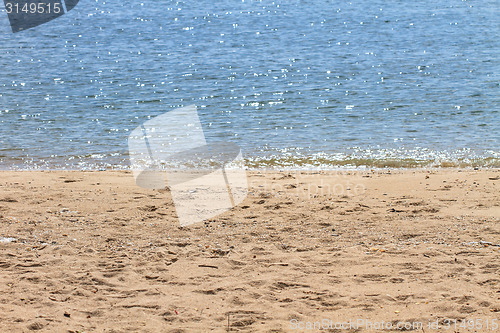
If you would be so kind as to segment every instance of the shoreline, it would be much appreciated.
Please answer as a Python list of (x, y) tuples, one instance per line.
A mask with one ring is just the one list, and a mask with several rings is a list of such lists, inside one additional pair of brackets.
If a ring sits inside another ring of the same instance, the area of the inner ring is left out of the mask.
[(0, 171), (0, 293), (0, 329), (7, 331), (106, 331), (226, 331), (228, 323), (231, 331), (291, 331), (293, 324), (329, 320), (344, 322), (361, 318), (375, 322), (428, 322), (471, 319), (491, 320), (499, 317), (500, 279), (500, 169), (391, 169), (378, 170), (248, 171), (249, 191), (247, 198), (233, 209), (201, 223), (180, 228), (170, 193), (165, 190), (147, 190), (136, 186), (130, 171)]
[[(362, 157), (344, 156), (340, 158), (334, 155), (284, 156), (256, 156), (244, 158), (244, 164), (248, 170), (296, 170), (319, 169), (325, 170), (352, 169), (364, 170), (369, 169), (384, 169), (388, 168), (401, 169), (427, 169), (431, 168), (446, 169), (460, 169), (477, 168), (500, 169), (500, 159), (498, 152), (491, 151), (488, 156), (480, 156), (436, 158), (422, 158), (402, 156), (398, 158), (392, 157)], [(71, 159), (48, 163), (41, 161), (31, 161), (31, 163), (21, 163), (17, 164), (7, 163), (0, 158), (0, 171), (9, 171), (26, 170), (30, 171), (43, 170), (69, 170), (78, 171), (127, 170), (131, 169), (128, 156), (121, 159), (101, 160), (86, 159), (82, 160), (77, 159), (73, 164), (67, 163)]]
[[(471, 171), (493, 171), (500, 170), (500, 166), (468, 166), (464, 167), (454, 166), (427, 166), (405, 167), (393, 167), (389, 166), (383, 167), (361, 166), (339, 166), (332, 168), (325, 168), (324, 166), (308, 167), (301, 168), (299, 167), (287, 167), (277, 166), (268, 168), (262, 167), (257, 168), (249, 167), (245, 169), (248, 172), (302, 172), (315, 171), (334, 172), (343, 171), (366, 172), (370, 172), (374, 171), (381, 172), (389, 170), (410, 171), (416, 171), (420, 172), (431, 171), (447, 171), (447, 170), (460, 172)], [(35, 169), (31, 168), (17, 169), (12, 168), (0, 169), (0, 173), (5, 172), (127, 172), (132, 173), (133, 169), (128, 166), (127, 167), (107, 168), (72, 169), (56, 168), (41, 168)]]

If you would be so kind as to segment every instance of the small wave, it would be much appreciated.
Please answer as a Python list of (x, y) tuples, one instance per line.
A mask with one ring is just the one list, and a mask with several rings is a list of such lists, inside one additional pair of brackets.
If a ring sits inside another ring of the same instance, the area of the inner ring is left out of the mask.
[(441, 160), (432, 159), (424, 160), (409, 158), (400, 159), (388, 158), (360, 158), (332, 159), (324, 157), (271, 157), (267, 158), (247, 159), (245, 163), (249, 169), (320, 169), (325, 170), (343, 168), (400, 168), (404, 169), (419, 168), (474, 168), (478, 167), (491, 168), (500, 168), (500, 158), (489, 157), (487, 158), (463, 159)]
[[(329, 153), (307, 153), (300, 149), (285, 148), (287, 149), (262, 151), (256, 154), (244, 154), (244, 164), (247, 169), (289, 169), (293, 170), (306, 169), (326, 170), (331, 169), (398, 168), (404, 169), (423, 168), (500, 168), (500, 152), (492, 151), (473, 152), (469, 149), (465, 149), (453, 151), (436, 151), (425, 148), (401, 149), (369, 149), (351, 148), (349, 152)], [(126, 170), (131, 168), (128, 155), (124, 152), (114, 152), (105, 154), (97, 153), (73, 156), (46, 156), (37, 158), (33, 157), (10, 157), (0, 156), (0, 170)], [(161, 169), (178, 168), (218, 168), (220, 163), (215, 160), (199, 159), (189, 159), (165, 161), (158, 161)]]

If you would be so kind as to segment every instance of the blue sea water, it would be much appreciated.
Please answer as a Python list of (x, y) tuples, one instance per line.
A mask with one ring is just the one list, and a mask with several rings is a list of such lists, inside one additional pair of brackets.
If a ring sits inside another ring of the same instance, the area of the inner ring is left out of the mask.
[(127, 139), (132, 130), (147, 120), (181, 106), (196, 104), (208, 140), (231, 140), (240, 145), (250, 166), (358, 165), (379, 166), (457, 165), (500, 166), (500, 3), (496, 0), (391, 1), (373, 0), (332, 1), (320, 0), (245, 1), (130, 1), (81, 0), (76, 8), (54, 21), (20, 33), (12, 34), (5, 10), (0, 11), (0, 168), (65, 168), (69, 169), (124, 168), (128, 166)]

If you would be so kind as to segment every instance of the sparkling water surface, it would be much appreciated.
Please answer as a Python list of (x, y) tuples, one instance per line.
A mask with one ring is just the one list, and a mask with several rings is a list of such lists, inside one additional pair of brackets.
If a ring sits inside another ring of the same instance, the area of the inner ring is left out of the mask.
[(11, 32), (5, 10), (0, 13), (0, 168), (63, 168), (74, 169), (119, 168), (128, 167), (127, 138), (132, 130), (149, 119), (178, 107), (196, 104), (207, 140), (234, 142), (240, 146), (250, 166), (358, 165), (393, 166), (438, 165), (444, 166), (471, 165), (500, 166), (500, 6), (497, 0), (391, 1), (370, 0), (348, 1), (214, 1), (95, 1), (81, 0), (76, 8), (60, 18), (35, 28), (15, 34)]

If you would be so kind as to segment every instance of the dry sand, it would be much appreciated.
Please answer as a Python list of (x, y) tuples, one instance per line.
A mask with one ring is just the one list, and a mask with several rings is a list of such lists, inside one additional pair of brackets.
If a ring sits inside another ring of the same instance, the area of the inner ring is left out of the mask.
[[(446, 320), (476, 319), (472, 331), (457, 327), (460, 332), (487, 331), (500, 314), (500, 170), (423, 170), (347, 172), (249, 172), (250, 192), (245, 201), (233, 210), (206, 222), (183, 228), (179, 227), (169, 192), (140, 189), (129, 172), (33, 172), (0, 172), (0, 332), (209, 332), (239, 331), (287, 332), (297, 325), (327, 319), (335, 323), (362, 319), (373, 322), (437, 322), (446, 326)], [(362, 325), (358, 331), (374, 331)], [(333, 330), (339, 332), (351, 332), (355, 329)]]

